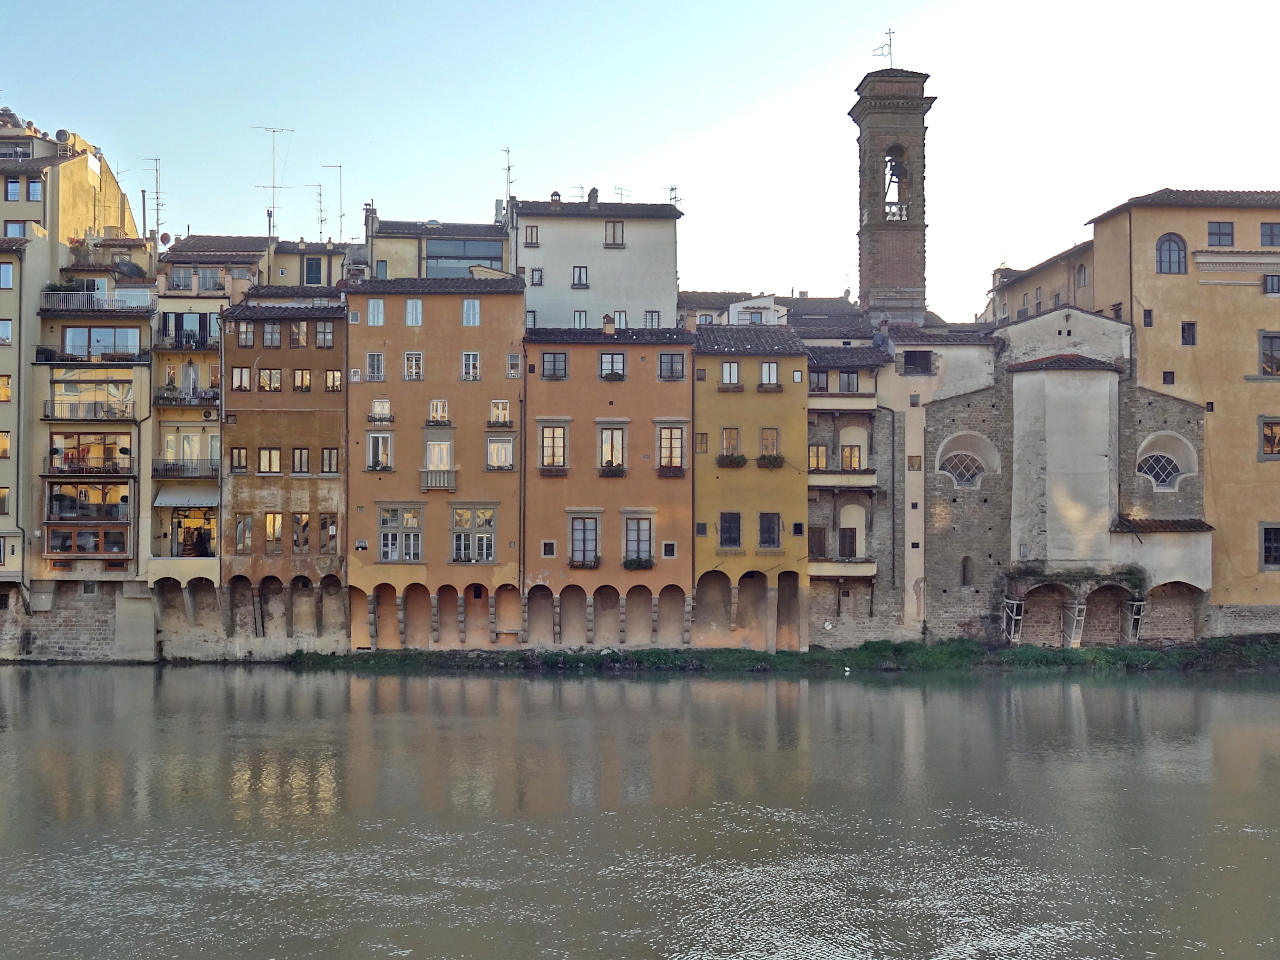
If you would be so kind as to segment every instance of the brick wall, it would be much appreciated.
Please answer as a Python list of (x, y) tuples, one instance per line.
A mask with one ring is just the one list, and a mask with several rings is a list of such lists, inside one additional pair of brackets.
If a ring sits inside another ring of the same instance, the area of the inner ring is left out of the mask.
[(52, 610), (25, 614), (16, 586), (2, 588), (10, 594), (9, 609), (0, 612), (0, 658), (103, 661), (116, 659), (116, 595), (121, 589), (121, 584), (108, 582), (93, 583), (94, 593), (85, 595), (81, 581), (62, 581), (55, 583)]
[[(1122, 380), (1119, 389), (1120, 418), (1119, 433), (1119, 454), (1120, 512), (1139, 517), (1170, 518), (1203, 518), (1203, 464), (1204, 460), (1203, 411), (1199, 405), (1163, 395), (1137, 386), (1130, 380)], [(1155, 489), (1149, 478), (1136, 474), (1136, 458), (1139, 447), (1148, 437), (1157, 432), (1173, 432), (1187, 440), (1194, 449), (1199, 467), (1195, 475), (1180, 478), (1176, 491)]]

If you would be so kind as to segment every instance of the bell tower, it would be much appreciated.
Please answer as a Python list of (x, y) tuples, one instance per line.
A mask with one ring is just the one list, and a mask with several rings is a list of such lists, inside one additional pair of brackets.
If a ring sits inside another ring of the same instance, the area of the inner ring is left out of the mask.
[(927, 74), (897, 69), (885, 69), (868, 73), (857, 87), (858, 99), (848, 114), (859, 127), (859, 301), (873, 320), (923, 323), (925, 310), (925, 116), (936, 98), (923, 95)]

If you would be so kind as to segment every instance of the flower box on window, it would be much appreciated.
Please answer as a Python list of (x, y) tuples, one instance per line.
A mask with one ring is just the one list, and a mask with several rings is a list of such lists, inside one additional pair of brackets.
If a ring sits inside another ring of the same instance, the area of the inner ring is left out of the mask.
[(599, 468), (599, 475), (602, 477), (613, 477), (611, 478), (625, 477), (626, 471), (624, 466), (611, 463), (606, 463)]
[(625, 380), (625, 374), (618, 371), (610, 371), (603, 374), (601, 378), (602, 380), (610, 382), (620, 382)]
[(545, 477), (567, 477), (568, 473), (568, 468), (564, 466), (544, 466), (539, 467), (540, 476)]
[(654, 559), (651, 555), (646, 557), (629, 557), (624, 559), (623, 564), (624, 569), (633, 570), (652, 569), (654, 566)]
[(785, 465), (785, 460), (783, 456), (779, 455), (762, 455), (756, 459), (756, 466), (762, 469), (774, 469), (779, 468)]
[(669, 465), (660, 465), (657, 469), (657, 476), (661, 478), (682, 478), (686, 475), (684, 466)]
[(739, 454), (722, 454), (717, 456), (716, 461), (717, 467), (738, 468), (744, 467), (746, 463), (746, 459), (745, 455)]
[(599, 567), (600, 563), (600, 558), (598, 555), (593, 558), (570, 559), (569, 563), (569, 567), (575, 569), (595, 569)]

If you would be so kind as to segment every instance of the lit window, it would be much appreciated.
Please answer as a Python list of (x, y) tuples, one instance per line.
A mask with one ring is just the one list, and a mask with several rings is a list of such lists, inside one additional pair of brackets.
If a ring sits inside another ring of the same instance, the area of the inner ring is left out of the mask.
[(281, 470), (280, 448), (276, 447), (258, 448), (259, 459), (258, 464), (258, 474), (278, 474)]

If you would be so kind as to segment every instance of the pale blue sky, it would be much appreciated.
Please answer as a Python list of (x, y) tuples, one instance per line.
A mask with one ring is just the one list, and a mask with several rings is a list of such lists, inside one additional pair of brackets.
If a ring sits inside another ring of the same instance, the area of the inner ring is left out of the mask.
[(857, 2), (584, 4), (580, 3), (231, 3), (213, 5), (135, 3), (123, 8), (89, 4), (62, 19), (0, 76), (0, 101), (44, 129), (70, 128), (102, 147), (137, 207), (140, 188), (152, 189), (147, 157), (160, 156), (164, 230), (177, 233), (265, 233), (271, 139), (254, 124), (294, 128), (278, 139), (279, 210), (278, 232), (282, 237), (317, 236), (315, 183), (323, 183), (328, 236), (338, 237), (337, 173), (323, 164), (343, 163), (347, 238), (361, 234), (361, 204), (372, 197), (384, 218), (488, 221), (504, 188), (502, 147), (511, 146), (515, 195), (535, 198), (597, 186), (605, 199), (620, 185), (637, 201), (665, 200), (673, 183), (681, 196), (679, 268), (682, 287), (832, 295), (856, 285), (856, 128), (846, 115), (860, 77), (888, 62), (870, 55), (889, 26), (895, 30), (895, 65), (931, 73), (927, 184), (930, 305), (951, 321), (971, 320), (1000, 261), (1024, 267), (1089, 236), (1083, 221), (1130, 196), (1165, 187), (1280, 188), (1269, 81), (1280, 5), (1254, 0), (1222, 5), (1080, 1), (1063, 8), (1012, 2), (862, 4)]

